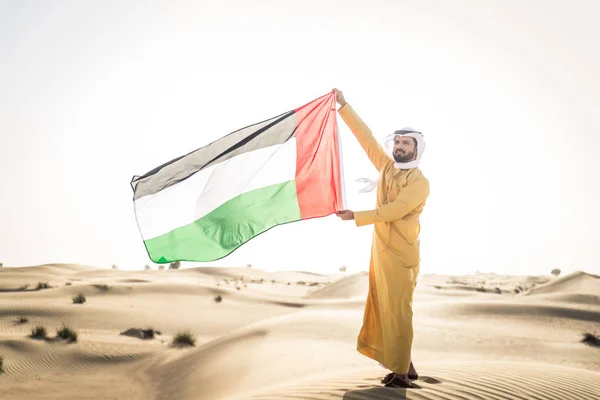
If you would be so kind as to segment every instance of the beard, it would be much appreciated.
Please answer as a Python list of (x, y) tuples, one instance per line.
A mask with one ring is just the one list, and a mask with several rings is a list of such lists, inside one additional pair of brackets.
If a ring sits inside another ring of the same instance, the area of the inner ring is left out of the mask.
[(399, 163), (406, 163), (412, 161), (414, 158), (415, 152), (405, 153), (401, 151), (397, 151), (395, 152), (394, 153), (394, 160)]

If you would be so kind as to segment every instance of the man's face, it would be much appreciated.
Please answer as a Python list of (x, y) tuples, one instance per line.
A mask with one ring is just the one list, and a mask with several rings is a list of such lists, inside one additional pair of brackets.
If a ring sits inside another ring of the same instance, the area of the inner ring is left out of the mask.
[(415, 143), (416, 141), (411, 137), (396, 135), (394, 139), (393, 155), (396, 162), (401, 163), (406, 163), (412, 161), (416, 159)]

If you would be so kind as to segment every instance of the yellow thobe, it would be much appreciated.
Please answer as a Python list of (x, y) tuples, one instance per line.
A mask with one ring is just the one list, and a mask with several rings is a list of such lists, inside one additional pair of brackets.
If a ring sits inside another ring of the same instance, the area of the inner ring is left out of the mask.
[(357, 342), (357, 350), (362, 354), (380, 363), (385, 367), (398, 374), (408, 373), (411, 357), (411, 349), (413, 338), (412, 313), (412, 302), (413, 294), (419, 272), (420, 258), (419, 242), (420, 224), (419, 218), (429, 194), (429, 182), (418, 168), (404, 170), (395, 168), (394, 161), (376, 140), (371, 131), (347, 103), (338, 110), (341, 116), (356, 137), (369, 158), (380, 174), (377, 191), (376, 210), (354, 212), (356, 226), (374, 225), (369, 274), (369, 290), (364, 312), (363, 323)]

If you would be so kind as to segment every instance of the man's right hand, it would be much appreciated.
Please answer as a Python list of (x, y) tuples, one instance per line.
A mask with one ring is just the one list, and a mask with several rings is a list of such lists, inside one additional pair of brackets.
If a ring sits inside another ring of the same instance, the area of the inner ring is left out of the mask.
[(346, 101), (344, 97), (343, 92), (335, 88), (333, 90), (336, 95), (336, 98), (337, 102), (340, 106), (344, 106), (346, 103)]

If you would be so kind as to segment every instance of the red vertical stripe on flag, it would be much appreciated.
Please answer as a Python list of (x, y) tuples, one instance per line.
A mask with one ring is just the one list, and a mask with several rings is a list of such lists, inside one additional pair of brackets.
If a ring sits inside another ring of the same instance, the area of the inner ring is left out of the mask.
[(298, 123), (296, 133), (297, 156), (296, 169), (296, 187), (299, 206), (302, 219), (324, 217), (342, 209), (343, 205), (340, 163), (340, 146), (337, 129), (336, 108), (336, 95), (332, 92), (313, 101), (295, 110)]

